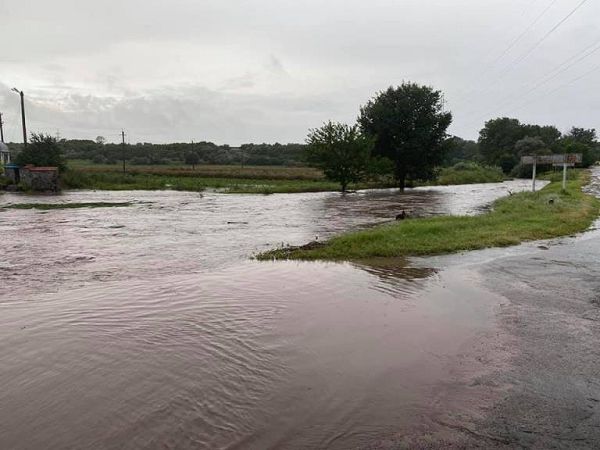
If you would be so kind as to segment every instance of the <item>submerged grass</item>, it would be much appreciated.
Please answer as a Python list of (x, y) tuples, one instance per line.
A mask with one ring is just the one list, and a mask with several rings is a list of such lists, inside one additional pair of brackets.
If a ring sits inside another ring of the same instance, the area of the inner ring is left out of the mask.
[(132, 206), (130, 202), (89, 202), (87, 203), (24, 203), (4, 205), (0, 207), (4, 209), (35, 209), (44, 210), (65, 209), (88, 208), (122, 207)]
[(600, 201), (592, 195), (584, 194), (581, 189), (588, 177), (586, 173), (568, 182), (565, 192), (560, 183), (553, 182), (537, 193), (519, 193), (497, 200), (491, 211), (479, 216), (446, 216), (430, 218), (412, 219), (363, 231), (348, 233), (332, 239), (323, 245), (300, 248), (282, 248), (261, 254), (256, 258), (261, 260), (280, 259), (319, 260), (360, 260), (381, 257), (440, 254), (494, 247), (515, 245), (525, 241), (551, 238), (580, 232), (589, 228), (600, 212)]

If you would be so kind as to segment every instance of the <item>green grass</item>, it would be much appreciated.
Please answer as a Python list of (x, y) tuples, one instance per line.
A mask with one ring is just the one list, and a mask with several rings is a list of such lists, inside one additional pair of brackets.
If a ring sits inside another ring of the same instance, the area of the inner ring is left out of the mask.
[[(323, 180), (272, 178), (237, 178), (201, 177), (194, 173), (155, 173), (151, 171), (131, 172), (125, 173), (112, 171), (104, 172), (99, 170), (87, 171), (71, 169), (60, 176), (63, 188), (78, 189), (121, 190), (160, 190), (169, 189), (185, 191), (203, 191), (207, 189), (215, 189), (227, 193), (240, 193), (263, 194), (336, 191), (340, 189), (339, 184)], [(387, 183), (362, 183), (350, 186), (350, 189), (356, 189), (390, 187)]]
[(583, 193), (580, 189), (587, 179), (587, 175), (582, 175), (577, 179), (569, 181), (566, 190), (562, 191), (561, 183), (553, 182), (537, 193), (521, 193), (500, 199), (494, 203), (492, 211), (479, 216), (446, 216), (430, 218), (412, 219), (363, 231), (348, 233), (332, 239), (323, 245), (310, 248), (282, 248), (261, 254), (256, 258), (261, 260), (280, 259), (319, 260), (362, 260), (379, 257), (395, 257), (417, 255), (443, 254), (477, 249), (515, 245), (525, 241), (544, 239), (573, 234), (588, 229), (600, 212), (600, 201), (594, 197)]
[[(158, 190), (169, 189), (185, 191), (202, 191), (208, 189), (215, 189), (227, 193), (239, 193), (262, 194), (340, 191), (339, 183), (327, 181), (320, 170), (308, 167), (258, 166), (216, 165), (200, 165), (193, 169), (189, 166), (175, 165), (150, 165), (146, 166), (128, 165), (124, 175), (121, 165), (94, 164), (79, 160), (70, 160), (69, 164), (70, 170), (60, 176), (63, 187), (69, 189), (130, 190)], [(464, 168), (459, 164), (452, 168), (442, 169), (438, 180), (427, 184), (463, 184), (504, 181), (504, 177), (499, 169), (479, 166), (472, 163), (463, 163)], [(384, 180), (377, 182), (365, 182), (349, 186), (349, 190), (395, 187), (391, 180)]]
[[(308, 167), (262, 166), (216, 165), (198, 165), (193, 169), (188, 165), (175, 164), (171, 165), (133, 165), (127, 164), (126, 169), (127, 173), (137, 175), (141, 174), (166, 176), (212, 178), (236, 179), (277, 180), (294, 180), (325, 181), (324, 173), (319, 169)], [(113, 173), (122, 174), (122, 165), (95, 164), (79, 160), (70, 160), (68, 166), (76, 171), (87, 173)]]
[(3, 205), (0, 206), (1, 209), (32, 209), (47, 210), (64, 209), (87, 208), (121, 207), (126, 207), (132, 204), (128, 202), (110, 203), (112, 202), (90, 202), (88, 203), (23, 203)]

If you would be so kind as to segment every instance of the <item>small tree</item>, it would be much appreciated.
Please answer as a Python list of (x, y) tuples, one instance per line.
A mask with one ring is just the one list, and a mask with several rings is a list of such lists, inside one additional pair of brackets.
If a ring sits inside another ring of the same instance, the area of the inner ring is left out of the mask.
[(16, 157), (17, 164), (21, 165), (50, 166), (57, 167), (61, 170), (66, 170), (66, 163), (61, 148), (58, 144), (56, 138), (48, 134), (38, 133), (40, 134), (32, 133), (28, 145), (24, 147)]
[(187, 152), (185, 155), (185, 163), (192, 166), (192, 170), (195, 170), (195, 165), (197, 165), (198, 164), (200, 160), (199, 155), (195, 152)]
[(357, 127), (329, 121), (320, 128), (311, 130), (306, 141), (308, 145), (307, 152), (308, 161), (316, 167), (321, 168), (328, 179), (340, 183), (342, 192), (346, 191), (349, 183), (356, 183), (364, 177), (369, 161), (372, 145), (372, 140), (361, 134)]

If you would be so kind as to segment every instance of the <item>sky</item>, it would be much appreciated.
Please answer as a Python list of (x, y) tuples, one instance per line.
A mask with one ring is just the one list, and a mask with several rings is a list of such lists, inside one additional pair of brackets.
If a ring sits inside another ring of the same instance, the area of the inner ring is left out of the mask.
[(556, 125), (563, 132), (574, 126), (600, 129), (600, 2), (591, 0), (163, 0), (0, 0), (0, 110), (3, 114), (6, 141), (21, 140), (19, 96), (10, 90), (13, 86), (25, 92), (28, 131), (49, 133), (66, 138), (119, 140), (123, 128), (129, 143), (211, 141), (222, 144), (303, 142), (308, 131), (329, 120), (354, 123), (362, 106), (379, 91), (407, 80), (442, 90), (446, 107), (455, 117), (449, 133), (474, 140), (487, 119), (503, 116), (514, 117), (528, 123)]

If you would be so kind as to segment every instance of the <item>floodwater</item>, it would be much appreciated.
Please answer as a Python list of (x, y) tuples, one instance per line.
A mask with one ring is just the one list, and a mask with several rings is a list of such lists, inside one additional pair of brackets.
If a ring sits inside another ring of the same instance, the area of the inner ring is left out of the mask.
[(41, 211), (0, 209), (0, 387), (0, 448), (20, 449), (223, 448), (349, 448), (368, 445), (410, 423), (426, 420), (449, 368), (464, 347), (493, 326), (493, 314), (500, 298), (476, 286), (478, 273), (462, 268), (415, 268), (403, 260), (371, 265), (251, 261), (252, 254), (284, 244), (297, 245), (345, 231), (391, 220), (401, 209), (413, 216), (478, 213), (498, 197), (530, 187), (526, 180), (509, 183), (416, 189), (402, 194), (392, 190), (368, 191), (343, 196), (333, 193), (258, 196), (176, 192), (70, 192), (58, 197), (2, 195), (0, 203), (124, 201), (133, 201), (132, 207)]

